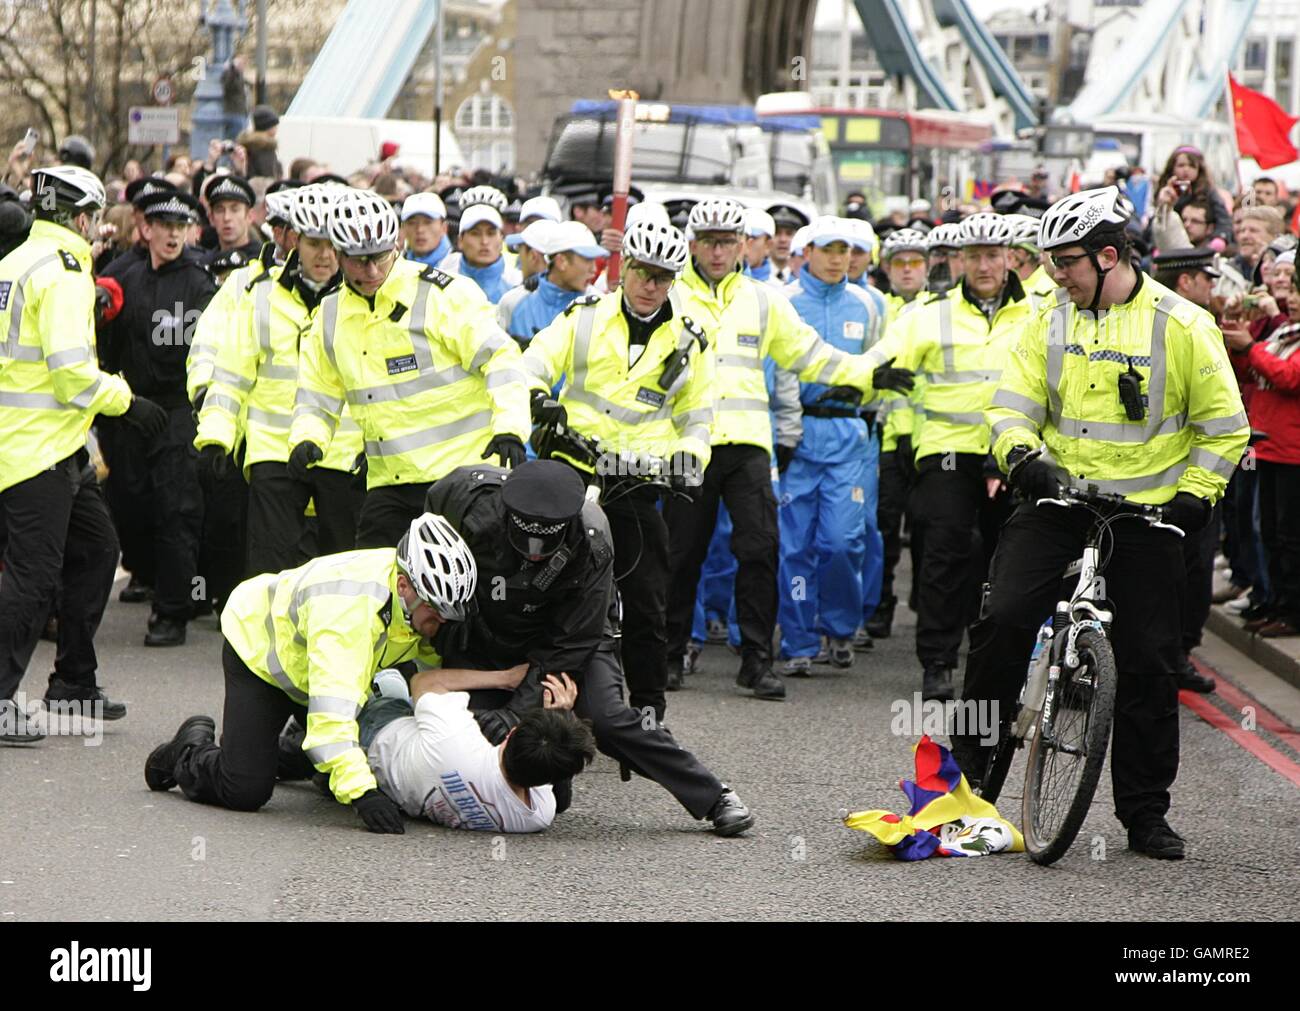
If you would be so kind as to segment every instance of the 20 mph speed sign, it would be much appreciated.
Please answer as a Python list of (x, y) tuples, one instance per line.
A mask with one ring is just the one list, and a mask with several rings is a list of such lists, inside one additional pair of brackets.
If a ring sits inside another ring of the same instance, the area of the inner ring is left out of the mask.
[(152, 96), (156, 104), (160, 106), (166, 106), (170, 105), (174, 98), (175, 94), (173, 83), (169, 77), (161, 77), (154, 82), (152, 90)]

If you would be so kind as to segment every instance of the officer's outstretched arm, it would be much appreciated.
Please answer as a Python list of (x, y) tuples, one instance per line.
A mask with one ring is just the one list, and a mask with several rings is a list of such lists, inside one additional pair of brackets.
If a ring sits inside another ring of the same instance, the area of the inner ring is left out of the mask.
[[(323, 451), (328, 449), (344, 406), (345, 388), (342, 379), (324, 349), (324, 322), (326, 314), (323, 305), (315, 315), (310, 329), (300, 344), (298, 385), (289, 439), (289, 450), (304, 442), (313, 443)], [(327, 298), (338, 298), (337, 293)]]
[(575, 312), (567, 312), (561, 314), (534, 336), (523, 353), (523, 366), (530, 390), (540, 390), (548, 393), (562, 375), (572, 375), (571, 358), (573, 349)]
[(61, 403), (71, 405), (93, 414), (121, 415), (131, 406), (132, 392), (124, 379), (101, 371), (96, 357), (93, 319), (95, 287), (85, 274), (69, 272), (46, 291), (40, 301), (39, 320), (39, 338), (56, 399)]
[[(229, 320), (227, 332), (216, 345), (215, 356), (210, 369), (210, 382), (199, 413), (195, 446), (218, 445), (230, 453), (237, 443), (240, 417), (247, 397), (256, 380), (259, 352), (258, 341), (254, 326), (253, 297), (240, 301)], [(213, 302), (225, 291), (224, 286)], [(200, 327), (207, 314), (200, 317)]]
[(1033, 449), (1042, 445), (1041, 431), (1047, 419), (1048, 390), (1046, 374), (1046, 342), (1048, 335), (1048, 318), (1039, 316), (1026, 325), (1008, 351), (999, 387), (985, 411), (985, 418), (991, 429), (992, 451), (1001, 472), (1007, 472), (1007, 453), (1018, 444)]
[[(476, 372), (484, 376), (493, 417), (491, 427), (492, 436), (513, 435), (526, 442), (531, 430), (528, 386), (519, 346), (497, 323), (494, 306), (479, 294), (477, 286), (467, 280), (462, 283), (466, 289), (473, 289), (472, 293), (461, 290), (461, 282), (457, 281), (442, 291), (442, 337), (467, 371)], [(437, 332), (430, 332), (431, 339), (438, 339)]]
[(1188, 391), (1188, 424), (1193, 432), (1187, 467), (1177, 485), (1177, 492), (1189, 492), (1213, 504), (1221, 497), (1246, 448), (1250, 427), (1220, 331), (1206, 314), (1199, 313), (1189, 328), (1189, 340), (1176, 345), (1181, 352), (1182, 376)]

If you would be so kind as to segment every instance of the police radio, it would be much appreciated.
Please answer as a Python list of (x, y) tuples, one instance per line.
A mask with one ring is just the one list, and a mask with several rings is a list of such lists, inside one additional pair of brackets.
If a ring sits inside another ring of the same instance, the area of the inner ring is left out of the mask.
[(1146, 410), (1141, 393), (1141, 385), (1142, 377), (1133, 367), (1132, 358), (1128, 357), (1128, 371), (1120, 374), (1117, 379), (1118, 394), (1125, 411), (1127, 419), (1131, 421), (1140, 421), (1145, 418)]

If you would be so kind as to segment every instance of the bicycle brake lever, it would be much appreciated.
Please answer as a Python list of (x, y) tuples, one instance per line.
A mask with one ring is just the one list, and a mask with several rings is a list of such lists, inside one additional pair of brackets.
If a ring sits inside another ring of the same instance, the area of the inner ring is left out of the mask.
[(1149, 524), (1154, 528), (1165, 529), (1175, 532), (1179, 538), (1186, 538), (1186, 532), (1175, 525), (1166, 523), (1156, 520), (1148, 519)]
[(1043, 498), (1036, 500), (1036, 505), (1042, 505), (1049, 504), (1069, 508), (1073, 504), (1068, 501), (1062, 499), (1050, 498)]

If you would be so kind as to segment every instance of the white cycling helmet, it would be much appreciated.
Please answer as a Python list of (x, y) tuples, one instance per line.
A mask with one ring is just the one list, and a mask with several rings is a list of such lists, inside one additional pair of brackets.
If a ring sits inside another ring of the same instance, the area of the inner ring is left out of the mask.
[(688, 216), (687, 227), (696, 236), (705, 231), (737, 233), (741, 233), (745, 231), (747, 213), (745, 206), (738, 201), (726, 197), (702, 199), (692, 207)]
[(916, 252), (924, 254), (928, 248), (928, 239), (926, 234), (916, 229), (903, 228), (891, 231), (884, 240), (882, 248), (882, 260), (886, 262), (894, 255), (904, 252)]
[(1004, 215), (988, 212), (983, 212), (968, 216), (960, 222), (960, 236), (959, 243), (960, 247), (981, 246), (1010, 246), (1014, 237), (1014, 228)]
[(1091, 248), (1108, 244), (1103, 238), (1115, 238), (1123, 232), (1133, 215), (1133, 204), (1114, 186), (1082, 191), (1063, 198), (1049, 208), (1040, 222), (1039, 247), (1045, 251), (1076, 244)]
[(294, 189), (285, 189), (272, 193), (266, 193), (263, 199), (266, 211), (265, 219), (267, 224), (290, 224), (290, 213), (295, 196)]
[(473, 555), (466, 543), (444, 517), (432, 513), (425, 513), (415, 519), (397, 545), (396, 558), (399, 569), (410, 581), (420, 599), (434, 608), (445, 621), (462, 621), (468, 616), (476, 587), (477, 571)]
[(292, 202), (289, 209), (290, 226), (301, 236), (316, 239), (331, 239), (330, 228), (331, 212), (340, 195), (345, 191), (341, 188), (316, 185), (306, 185), (291, 192)]
[(937, 226), (927, 233), (927, 251), (933, 251), (940, 248), (957, 249), (962, 245), (961, 223), (945, 223)]
[(677, 228), (650, 220), (644, 220), (635, 224), (625, 232), (622, 245), (622, 255), (627, 259), (678, 273), (683, 269), (690, 254), (685, 237)]
[(101, 181), (93, 172), (76, 165), (57, 165), (32, 171), (32, 210), (53, 211), (57, 209), (79, 213), (103, 209), (107, 202), (105, 189)]
[(352, 189), (338, 192), (330, 212), (328, 234), (333, 245), (342, 253), (352, 256), (374, 255), (392, 250), (397, 245), (399, 234), (399, 223), (397, 214), (389, 202), (373, 191)]
[(508, 205), (506, 195), (497, 188), (487, 185), (479, 185), (464, 190), (459, 197), (459, 207), (462, 211), (475, 204), (485, 204), (494, 208), (500, 213), (504, 213)]
[(1039, 239), (1040, 219), (1024, 214), (1010, 214), (1005, 216), (1006, 220), (1011, 223), (1013, 230), (1012, 246), (1036, 253), (1040, 252)]

